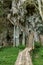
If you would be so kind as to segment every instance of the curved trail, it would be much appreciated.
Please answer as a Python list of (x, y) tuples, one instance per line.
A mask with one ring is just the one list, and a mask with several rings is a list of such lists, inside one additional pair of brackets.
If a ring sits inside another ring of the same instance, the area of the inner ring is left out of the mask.
[(27, 48), (25, 49), (18, 54), (18, 57), (14, 65), (32, 65), (32, 59), (31, 61), (30, 51), (33, 49), (29, 48)]

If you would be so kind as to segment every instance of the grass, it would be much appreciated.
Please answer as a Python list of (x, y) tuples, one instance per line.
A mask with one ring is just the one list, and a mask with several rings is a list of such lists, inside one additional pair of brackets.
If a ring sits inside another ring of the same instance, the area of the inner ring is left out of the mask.
[[(17, 58), (19, 51), (21, 51), (26, 47), (22, 46), (18, 46), (20, 47), (9, 47), (1, 48), (0, 51), (0, 65), (14, 65), (15, 62)], [(35, 50), (33, 50), (32, 55), (32, 57), (33, 65), (43, 65), (43, 47), (39, 47), (41, 48), (35, 48)]]
[(32, 61), (33, 59), (33, 65), (43, 65), (43, 47), (39, 47), (41, 48), (36, 48), (33, 52), (32, 57), (33, 55)]
[(16, 47), (11, 47), (1, 48), (0, 51), (0, 65), (14, 65), (15, 62), (17, 58), (19, 51), (23, 50), (25, 47), (19, 46), (18, 48)]

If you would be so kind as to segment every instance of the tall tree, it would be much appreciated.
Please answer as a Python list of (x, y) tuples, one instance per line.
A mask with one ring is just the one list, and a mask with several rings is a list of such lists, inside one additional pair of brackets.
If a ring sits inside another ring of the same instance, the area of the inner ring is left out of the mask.
[[(13, 19), (14, 22), (13, 23), (22, 28), (25, 32), (27, 39), (28, 41), (29, 39), (29, 36), (30, 32), (29, 34), (30, 31), (35, 33), (36, 32), (37, 32), (38, 25), (40, 24), (42, 20), (41, 21), (42, 16), (43, 15), (41, 15), (39, 10), (41, 9), (39, 8), (38, 7), (37, 5), (39, 5), (39, 7), (41, 6), (38, 4), (40, 3), (34, 0), (22, 0), (24, 1), (18, 0), (13, 0), (12, 3), (12, 10), (14, 21)], [(29, 40), (28, 42), (29, 45)], [(11, 17), (12, 17), (12, 16), (11, 15)]]

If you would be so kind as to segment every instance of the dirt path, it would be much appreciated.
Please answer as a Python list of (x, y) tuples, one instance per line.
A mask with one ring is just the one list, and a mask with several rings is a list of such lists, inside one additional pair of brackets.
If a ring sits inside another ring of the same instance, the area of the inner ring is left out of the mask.
[(32, 65), (32, 60), (31, 59), (30, 52), (31, 48), (27, 48), (25, 49), (21, 52), (18, 54), (18, 57), (15, 64), (13, 65)]

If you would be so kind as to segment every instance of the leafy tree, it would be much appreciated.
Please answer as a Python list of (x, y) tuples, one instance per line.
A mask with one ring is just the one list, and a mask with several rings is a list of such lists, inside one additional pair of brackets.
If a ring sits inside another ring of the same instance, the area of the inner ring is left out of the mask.
[(15, 22), (18, 23), (19, 23), (20, 27), (22, 26), (22, 29), (26, 31), (25, 32), (27, 36), (28, 40), (29, 38), (29, 31), (34, 32), (38, 32), (39, 31), (38, 28), (42, 23), (42, 19), (40, 18), (42, 18), (39, 10), (38, 7), (39, 3), (38, 5), (38, 1), (32, 0), (22, 0), (24, 1), (20, 0), (14, 0), (12, 4), (12, 13), (13, 13), (11, 16), (12, 17), (13, 14), (13, 17), (15, 18)]

